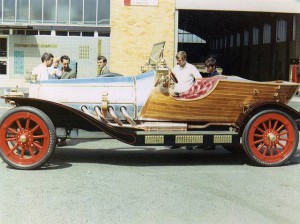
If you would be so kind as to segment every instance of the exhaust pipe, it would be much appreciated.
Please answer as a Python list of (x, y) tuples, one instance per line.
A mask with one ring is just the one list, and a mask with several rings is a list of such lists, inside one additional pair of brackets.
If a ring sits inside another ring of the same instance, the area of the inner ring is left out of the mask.
[(112, 107), (108, 107), (108, 111), (112, 117), (115, 122), (120, 126), (124, 125), (123, 124), (119, 119), (115, 113), (113, 108)]
[(94, 109), (98, 117), (105, 122), (108, 123), (108, 121), (103, 115), (101, 112), (101, 110), (99, 106), (95, 106)]
[(120, 109), (122, 113), (126, 119), (131, 125), (136, 126), (137, 126), (137, 125), (127, 112), (127, 111), (126, 107), (122, 106)]

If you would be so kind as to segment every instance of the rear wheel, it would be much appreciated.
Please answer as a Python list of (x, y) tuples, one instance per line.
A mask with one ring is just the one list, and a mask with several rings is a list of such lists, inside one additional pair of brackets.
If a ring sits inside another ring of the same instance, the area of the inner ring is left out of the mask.
[(7, 164), (18, 169), (35, 169), (40, 167), (45, 164), (53, 152), (55, 148), (56, 139), (55, 128), (51, 120), (44, 112), (32, 107), (17, 107), (6, 112), (0, 119), (0, 155)]
[(259, 165), (266, 166), (277, 166), (283, 164), (289, 160), (293, 155), (297, 149), (299, 139), (297, 126), (294, 120), (287, 114), (283, 112), (276, 110), (266, 110), (259, 113), (252, 117), (246, 126), (243, 133), (243, 143), (244, 149), (246, 153), (252, 161)]

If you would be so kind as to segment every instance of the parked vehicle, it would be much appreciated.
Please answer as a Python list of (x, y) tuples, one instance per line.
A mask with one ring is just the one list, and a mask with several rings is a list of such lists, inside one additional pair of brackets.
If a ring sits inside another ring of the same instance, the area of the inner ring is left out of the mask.
[(300, 122), (300, 113), (286, 105), (298, 89), (298, 84), (282, 81), (258, 82), (230, 76), (217, 76), (201, 79), (190, 90), (178, 97), (171, 96), (172, 82), (168, 68), (162, 64), (149, 71), (139, 75), (130, 77), (121, 76), (86, 79), (52, 80), (45, 80), (31, 83), (28, 95), (15, 91), (8, 92), (2, 97), (7, 103), (11, 103), (16, 106), (5, 113), (0, 119), (0, 154), (3, 160), (12, 167), (20, 169), (34, 169), (43, 166), (54, 152), (58, 138), (67, 138), (80, 137), (78, 130), (84, 130), (92, 134), (104, 132), (114, 138), (131, 145), (162, 146), (181, 145), (185, 146), (204, 145), (218, 145), (231, 146), (242, 145), (249, 158), (258, 165), (265, 166), (276, 166), (286, 163), (294, 154), (297, 149), (299, 140), (298, 133)]

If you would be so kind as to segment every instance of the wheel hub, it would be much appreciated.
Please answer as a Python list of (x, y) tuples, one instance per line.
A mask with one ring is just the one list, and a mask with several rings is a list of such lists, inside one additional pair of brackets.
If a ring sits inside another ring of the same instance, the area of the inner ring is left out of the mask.
[(21, 131), (21, 132), (17, 134), (17, 140), (19, 144), (25, 146), (23, 145), (28, 145), (32, 144), (33, 138), (33, 136), (31, 132), (26, 130), (25, 130)]
[(19, 138), (20, 142), (25, 143), (27, 140), (26, 135), (22, 134)]
[(273, 133), (269, 133), (267, 136), (268, 140), (273, 143), (276, 142), (277, 138), (275, 134)]
[(276, 144), (278, 140), (279, 137), (277, 132), (273, 130), (267, 130), (266, 132), (265, 130), (264, 137), (264, 144), (268, 146), (271, 146)]

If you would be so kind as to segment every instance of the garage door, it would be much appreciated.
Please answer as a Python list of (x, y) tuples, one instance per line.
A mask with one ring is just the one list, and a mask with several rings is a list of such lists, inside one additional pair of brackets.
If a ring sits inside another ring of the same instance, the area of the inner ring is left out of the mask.
[(183, 9), (202, 10), (206, 10), (237, 11), (243, 11), (264, 12), (269, 12), (292, 13), (300, 13), (300, 0), (176, 0), (176, 9)]

